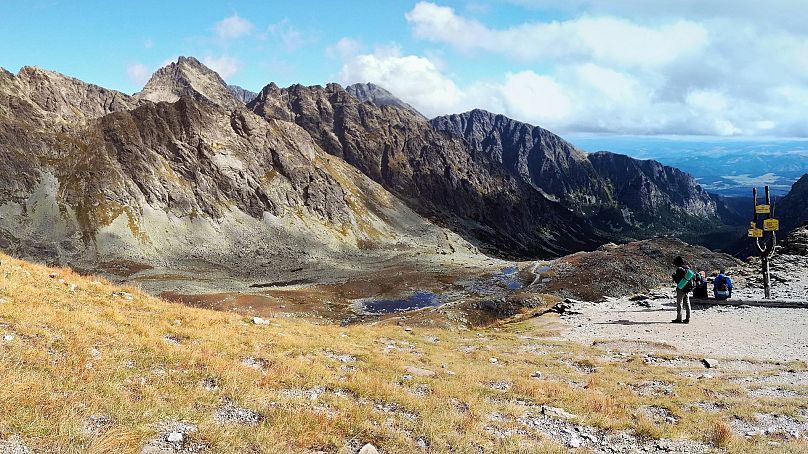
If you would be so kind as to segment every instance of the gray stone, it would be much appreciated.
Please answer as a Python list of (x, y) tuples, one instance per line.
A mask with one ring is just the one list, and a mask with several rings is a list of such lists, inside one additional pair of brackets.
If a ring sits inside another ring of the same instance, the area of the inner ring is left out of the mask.
[(358, 454), (378, 454), (378, 452), (377, 448), (373, 445), (369, 443), (366, 443), (358, 452)]
[(561, 408), (542, 405), (541, 410), (542, 414), (553, 418), (560, 419), (573, 419), (577, 418), (577, 416)]
[(184, 439), (184, 434), (180, 432), (172, 432), (168, 434), (167, 433), (166, 440), (170, 443), (181, 443)]
[(718, 367), (718, 362), (716, 359), (710, 358), (703, 358), (702, 361), (703, 365), (707, 368), (714, 368)]

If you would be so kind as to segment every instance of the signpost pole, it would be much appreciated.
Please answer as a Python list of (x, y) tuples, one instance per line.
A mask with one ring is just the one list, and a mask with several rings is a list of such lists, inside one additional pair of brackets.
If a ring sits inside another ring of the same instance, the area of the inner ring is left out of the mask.
[[(771, 299), (770, 284), (769, 251), (764, 250), (762, 256), (762, 261), (761, 259), (762, 266), (764, 290), (764, 299)], [(769, 190), (769, 186), (765, 186), (765, 204), (771, 206), (770, 194)], [(769, 232), (772, 237), (774, 236), (774, 232)], [(770, 213), (767, 217), (771, 217)], [(766, 246), (768, 246), (768, 242), (766, 242)]]
[[(763, 275), (764, 295), (765, 299), (771, 299), (770, 261), (774, 253), (776, 242), (776, 232), (779, 228), (779, 224), (776, 218), (773, 218), (774, 211), (772, 208), (769, 187), (765, 185), (765, 205), (757, 205), (757, 188), (753, 188), (754, 217), (750, 227), (749, 236), (755, 238), (755, 243), (761, 257), (761, 270)], [(763, 222), (763, 229), (758, 228), (759, 215), (765, 215)]]

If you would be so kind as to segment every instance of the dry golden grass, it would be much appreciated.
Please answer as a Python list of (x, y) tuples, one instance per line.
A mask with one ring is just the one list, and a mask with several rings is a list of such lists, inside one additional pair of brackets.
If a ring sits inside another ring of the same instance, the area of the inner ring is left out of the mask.
[[(80, 276), (66, 269), (55, 270), (0, 256), (0, 337), (0, 354), (0, 441), (17, 437), (37, 452), (139, 453), (143, 447), (161, 436), (162, 424), (182, 420), (198, 427), (185, 443), (206, 446), (210, 452), (346, 452), (369, 441), (387, 452), (418, 452), (420, 439), (431, 452), (563, 452), (564, 448), (518, 420), (528, 414), (537, 414), (539, 405), (557, 406), (580, 416), (575, 422), (611, 430), (633, 429), (642, 437), (694, 438), (738, 453), (765, 449), (765, 443), (734, 436), (726, 422), (733, 415), (747, 415), (767, 409), (784, 408), (793, 414), (808, 406), (808, 398), (752, 401), (735, 385), (716, 378), (708, 383), (679, 375), (674, 369), (644, 364), (637, 356), (621, 362), (603, 360), (604, 350), (544, 339), (540, 319), (525, 319), (480, 330), (443, 330), (385, 325), (344, 327), (276, 317), (267, 325), (254, 325), (248, 317), (171, 304), (131, 288), (121, 289), (100, 278)], [(218, 422), (214, 416), (227, 403), (262, 414), (264, 419), (257, 425)], [(664, 406), (677, 414), (677, 424), (660, 424), (635, 414), (642, 405)], [(667, 383), (676, 389), (674, 395), (640, 395), (632, 388), (651, 381)], [(731, 410), (715, 413), (691, 409), (691, 403), (718, 399)], [(87, 431), (91, 416), (103, 415), (108, 423), (102, 430)], [(779, 446), (786, 452), (804, 452), (805, 444), (786, 443)], [(404, 370), (407, 365), (434, 371), (434, 376), (422, 376)], [(113, 295), (121, 291), (132, 293), (132, 300)], [(530, 377), (536, 369), (543, 372), (541, 380)], [(594, 374), (575, 367), (594, 367)]]

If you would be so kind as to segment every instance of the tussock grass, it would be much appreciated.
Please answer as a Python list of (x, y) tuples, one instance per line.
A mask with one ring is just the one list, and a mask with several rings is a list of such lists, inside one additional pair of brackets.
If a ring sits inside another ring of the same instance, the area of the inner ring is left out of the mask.
[[(544, 321), (530, 317), (480, 330), (412, 329), (386, 324), (342, 327), (296, 319), (272, 318), (269, 325), (254, 325), (247, 316), (186, 307), (148, 296), (133, 288), (121, 289), (100, 278), (80, 276), (67, 269), (52, 269), (0, 255), (0, 362), (0, 441), (18, 437), (32, 449), (48, 452), (138, 453), (144, 446), (164, 436), (162, 426), (171, 421), (189, 422), (198, 428), (185, 441), (203, 444), (212, 452), (350, 452), (368, 441), (389, 452), (454, 452), (564, 452), (564, 448), (537, 431), (518, 422), (523, 415), (540, 413), (540, 405), (556, 406), (578, 415), (577, 423), (613, 430), (632, 430), (644, 438), (699, 438), (731, 452), (753, 452), (764, 445), (734, 435), (726, 420), (775, 408), (795, 413), (808, 406), (808, 398), (754, 401), (739, 386), (716, 378), (706, 381), (683, 377), (674, 368), (646, 364), (635, 355), (621, 362), (603, 360), (604, 350), (543, 339)], [(264, 418), (255, 425), (219, 422), (215, 414), (227, 403), (258, 413)], [(668, 408), (679, 418), (677, 424), (659, 424), (635, 413), (643, 404)], [(649, 382), (667, 383), (675, 392), (671, 395), (638, 395), (632, 386)], [(728, 410), (716, 414), (692, 408), (692, 403), (719, 400)], [(406, 372), (404, 366), (414, 366), (434, 372), (430, 377)], [(101, 414), (109, 426), (94, 430), (88, 422)], [(806, 445), (784, 443), (780, 448), (798, 453)], [(588, 374), (569, 364), (595, 369)], [(499, 437), (494, 429), (513, 429)], [(540, 379), (530, 377), (537, 369), (543, 373)]]

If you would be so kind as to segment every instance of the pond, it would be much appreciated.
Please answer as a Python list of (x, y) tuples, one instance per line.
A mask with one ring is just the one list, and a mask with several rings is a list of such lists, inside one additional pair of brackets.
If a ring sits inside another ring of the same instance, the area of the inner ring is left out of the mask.
[(366, 300), (360, 303), (360, 309), (364, 312), (371, 315), (377, 315), (415, 310), (421, 308), (438, 306), (446, 302), (446, 297), (432, 292), (419, 290), (408, 297), (397, 299), (378, 299)]

